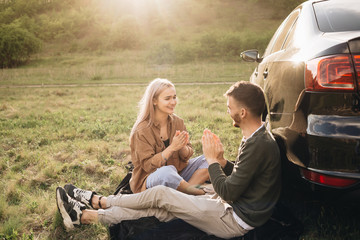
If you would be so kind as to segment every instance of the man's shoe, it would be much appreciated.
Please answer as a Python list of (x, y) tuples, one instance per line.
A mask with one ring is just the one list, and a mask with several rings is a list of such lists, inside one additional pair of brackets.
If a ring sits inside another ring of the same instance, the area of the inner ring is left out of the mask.
[(76, 226), (80, 226), (81, 222), (80, 221), (82, 214), (82, 210), (86, 209), (86, 206), (80, 202), (77, 201), (69, 196), (63, 188), (59, 187), (57, 187), (56, 192), (56, 196), (57, 206), (63, 220), (66, 230), (70, 230), (74, 228)]
[(65, 190), (68, 195), (74, 199), (84, 204), (89, 208), (93, 209), (93, 207), (91, 201), (92, 198), (94, 194), (97, 194), (94, 192), (85, 190), (78, 188), (71, 184), (66, 184), (64, 187)]

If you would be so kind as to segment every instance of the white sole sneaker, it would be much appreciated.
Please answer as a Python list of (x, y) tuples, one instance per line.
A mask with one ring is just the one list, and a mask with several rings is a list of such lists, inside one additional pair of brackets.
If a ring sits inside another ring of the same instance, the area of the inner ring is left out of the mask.
[(56, 190), (56, 196), (57, 206), (61, 216), (63, 220), (63, 222), (67, 231), (74, 229), (74, 225), (72, 222), (71, 218), (67, 212), (64, 206), (64, 203), (62, 199), (61, 193), (61, 189), (59, 186)]

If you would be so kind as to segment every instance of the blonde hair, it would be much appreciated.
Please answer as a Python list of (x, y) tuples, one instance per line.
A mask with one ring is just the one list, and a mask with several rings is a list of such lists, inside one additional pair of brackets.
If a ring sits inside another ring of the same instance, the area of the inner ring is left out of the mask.
[(130, 140), (137, 128), (140, 123), (147, 120), (148, 121), (148, 125), (146, 126), (151, 126), (154, 122), (155, 109), (154, 108), (154, 99), (156, 99), (164, 89), (171, 87), (175, 87), (173, 83), (166, 79), (157, 78), (152, 81), (148, 85), (144, 94), (138, 105), (139, 106), (139, 110), (138, 114), (137, 119), (131, 130), (130, 138)]

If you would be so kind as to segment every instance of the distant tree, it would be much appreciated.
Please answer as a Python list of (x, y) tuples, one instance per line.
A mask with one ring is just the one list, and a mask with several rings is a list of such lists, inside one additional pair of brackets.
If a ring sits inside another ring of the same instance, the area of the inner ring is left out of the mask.
[(9, 25), (4, 25), (0, 27), (0, 67), (3, 68), (11, 67), (15, 67), (29, 60), (30, 56), (35, 53), (39, 52), (41, 45), (41, 41), (37, 38), (31, 33), (26, 30), (21, 28), (13, 23)]
[(219, 55), (220, 53), (220, 36), (218, 33), (214, 32), (207, 32), (201, 36), (199, 40), (200, 45), (200, 48), (198, 52), (199, 57), (202, 58), (215, 57)]
[(138, 48), (141, 44), (141, 36), (140, 32), (139, 25), (135, 17), (128, 15), (122, 17), (120, 21), (116, 24), (113, 30), (111, 38), (112, 38), (112, 42), (113, 42), (111, 47), (115, 48), (124, 49), (134, 49)]
[(285, 17), (296, 7), (302, 3), (306, 1), (307, 0), (247, 0), (251, 2), (260, 3), (264, 5), (264, 7), (268, 7), (276, 9), (274, 16), (274, 18), (279, 18), (281, 19)]

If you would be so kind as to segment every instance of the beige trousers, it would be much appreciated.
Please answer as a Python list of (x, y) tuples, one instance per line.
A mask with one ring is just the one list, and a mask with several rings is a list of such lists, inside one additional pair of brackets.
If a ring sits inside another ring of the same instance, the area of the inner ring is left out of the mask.
[(222, 238), (230, 238), (243, 235), (248, 232), (240, 226), (233, 217), (232, 212), (233, 208), (219, 197), (207, 195), (198, 196), (188, 195), (173, 189), (163, 186), (157, 186), (136, 194), (112, 195), (107, 198), (107, 209), (101, 209), (98, 211), (99, 217), (99, 222), (108, 225), (115, 224), (125, 220), (133, 220), (143, 217), (154, 216), (161, 221), (165, 222), (177, 218), (181, 219), (188, 223), (209, 234), (212, 234)]

